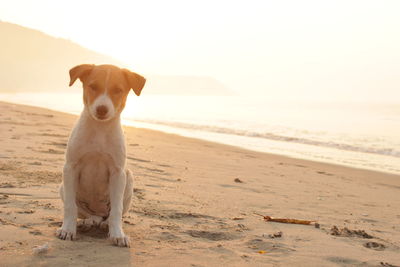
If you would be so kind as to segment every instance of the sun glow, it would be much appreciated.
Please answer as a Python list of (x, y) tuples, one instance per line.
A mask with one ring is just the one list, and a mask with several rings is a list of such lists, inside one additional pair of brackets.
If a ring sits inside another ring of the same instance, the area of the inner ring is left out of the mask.
[(228, 87), (241, 93), (256, 93), (285, 98), (289, 96), (300, 98), (304, 96), (350, 99), (368, 96), (373, 100), (389, 94), (388, 100), (398, 95), (398, 70), (400, 38), (400, 2), (396, 1), (203, 1), (67, 1), (9, 1), (0, 2), (0, 19), (41, 30), (51, 35), (69, 39), (91, 49), (109, 55), (127, 64), (133, 69), (145, 74), (184, 75), (199, 75), (215, 77)]

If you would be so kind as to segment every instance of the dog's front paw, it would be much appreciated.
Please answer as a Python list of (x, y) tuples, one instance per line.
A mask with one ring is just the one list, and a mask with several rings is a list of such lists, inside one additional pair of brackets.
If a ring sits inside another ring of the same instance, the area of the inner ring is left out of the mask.
[(122, 233), (122, 236), (110, 236), (110, 239), (114, 245), (121, 247), (130, 247), (130, 241), (129, 237)]
[(56, 236), (61, 239), (64, 240), (71, 240), (71, 241), (76, 239), (76, 229), (75, 231), (66, 229), (65, 230), (63, 226), (56, 231)]

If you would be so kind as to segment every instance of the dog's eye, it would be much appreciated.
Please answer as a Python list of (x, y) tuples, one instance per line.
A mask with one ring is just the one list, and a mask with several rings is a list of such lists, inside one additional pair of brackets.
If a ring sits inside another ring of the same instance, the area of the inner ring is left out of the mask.
[(113, 89), (113, 93), (116, 94), (121, 94), (122, 93), (122, 89), (118, 88), (117, 87), (114, 91)]
[(95, 85), (90, 85), (89, 87), (92, 91), (96, 92), (98, 89), (99, 88)]

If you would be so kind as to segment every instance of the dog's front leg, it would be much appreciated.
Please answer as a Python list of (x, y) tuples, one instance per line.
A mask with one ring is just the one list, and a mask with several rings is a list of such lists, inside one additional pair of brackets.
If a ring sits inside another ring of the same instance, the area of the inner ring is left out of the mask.
[(64, 202), (64, 214), (63, 223), (61, 228), (57, 230), (56, 234), (60, 239), (67, 240), (74, 240), (76, 237), (77, 212), (77, 208), (75, 200), (76, 196), (75, 187), (75, 177), (76, 175), (73, 168), (68, 163), (64, 166), (63, 173), (63, 183), (60, 194), (63, 194), (62, 198)]
[(109, 189), (111, 206), (110, 214), (108, 219), (109, 225), (109, 235), (114, 245), (130, 247), (129, 238), (124, 233), (122, 229), (123, 200), (126, 183), (126, 175), (124, 170), (120, 169), (112, 173), (110, 177)]

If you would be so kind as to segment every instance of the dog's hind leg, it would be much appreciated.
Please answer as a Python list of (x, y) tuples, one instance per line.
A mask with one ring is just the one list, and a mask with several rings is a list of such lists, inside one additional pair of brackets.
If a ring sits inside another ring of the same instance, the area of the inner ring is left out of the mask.
[(123, 205), (123, 210), (122, 214), (124, 214), (129, 210), (133, 193), (133, 176), (130, 170), (128, 169), (126, 169), (126, 183), (124, 192)]
[(64, 192), (63, 183), (61, 183), (59, 187), (59, 192), (61, 200), (64, 202)]

